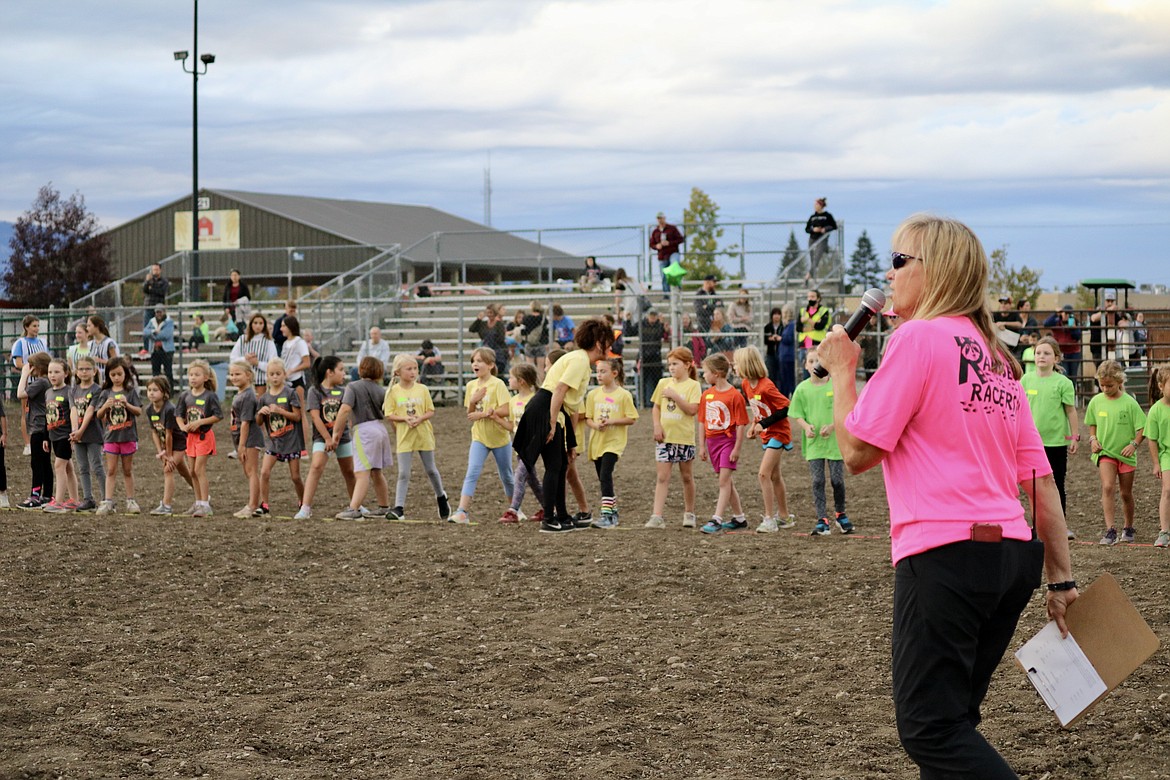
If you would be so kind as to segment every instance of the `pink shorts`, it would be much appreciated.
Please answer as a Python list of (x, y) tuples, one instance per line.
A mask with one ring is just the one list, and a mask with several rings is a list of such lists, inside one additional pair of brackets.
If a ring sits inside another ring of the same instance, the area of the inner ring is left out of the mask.
[(103, 445), (103, 452), (120, 456), (126, 456), (135, 454), (138, 448), (138, 443), (133, 440), (128, 442), (105, 442)]
[(737, 466), (736, 462), (732, 461), (730, 456), (735, 446), (735, 438), (728, 436), (714, 436), (705, 439), (709, 457), (713, 468), (716, 473), (724, 469), (735, 470)]
[(1114, 458), (1106, 456), (1101, 456), (1098, 460), (1098, 468), (1104, 463), (1112, 463), (1116, 468), (1118, 474), (1127, 474), (1136, 471), (1136, 467), (1120, 461)]

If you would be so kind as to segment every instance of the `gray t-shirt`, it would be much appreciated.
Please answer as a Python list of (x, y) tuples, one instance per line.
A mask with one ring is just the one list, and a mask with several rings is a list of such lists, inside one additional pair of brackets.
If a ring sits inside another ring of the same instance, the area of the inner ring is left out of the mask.
[[(71, 400), (78, 417), (78, 425), (80, 426), (88, 409), (100, 396), (102, 391), (100, 386), (95, 383), (87, 387), (83, 387), (76, 385), (71, 388)], [(89, 444), (101, 444), (103, 440), (103, 422), (94, 415), (81, 437), (80, 443)]]
[[(310, 413), (315, 410), (319, 412), (322, 421), (331, 436), (334, 431), (334, 424), (343, 401), (344, 391), (340, 386), (327, 389), (314, 385), (309, 389), (306, 401), (306, 412)], [(339, 440), (339, 444), (344, 444), (352, 441), (348, 423)], [(324, 441), (315, 424), (312, 428), (313, 442)]]
[[(265, 448), (267, 452), (278, 455), (289, 455), (299, 453), (305, 449), (301, 423), (279, 415), (269, 415), (265, 422)], [(289, 411), (300, 408), (295, 388), (287, 383), (277, 395), (267, 392), (260, 396), (258, 403), (260, 407), (275, 405)]]
[(30, 435), (46, 433), (46, 394), (51, 386), (48, 378), (40, 377), (29, 379), (26, 385), (28, 408), (26, 419), (27, 430)]
[(368, 379), (360, 379), (347, 385), (342, 398), (342, 403), (351, 407), (353, 411), (351, 419), (354, 426), (370, 421), (383, 419), (382, 408), (386, 390), (380, 385)]
[(249, 449), (265, 449), (264, 431), (256, 422), (255, 417), (259, 404), (253, 387), (246, 390), (238, 393), (234, 397), (231, 407), (231, 430), (233, 445), (238, 448), (242, 422), (249, 422), (249, 429), (245, 447)]
[(138, 437), (136, 425), (137, 417), (122, 402), (135, 403), (138, 399), (135, 391), (115, 391), (111, 389), (103, 390), (97, 401), (98, 408), (104, 406), (107, 401), (113, 399), (116, 403), (107, 410), (103, 434), (104, 442), (111, 443), (138, 442)]
[(178, 427), (174, 404), (167, 399), (160, 410), (155, 410), (152, 405), (148, 405), (144, 410), (153, 431), (159, 438), (160, 443), (165, 447), (166, 441), (166, 430), (172, 430), (172, 452), (182, 454), (186, 449), (186, 433)]
[(46, 430), (51, 441), (67, 440), (72, 430), (70, 411), (70, 391), (68, 385), (57, 389), (50, 386), (44, 396), (44, 400), (46, 412)]

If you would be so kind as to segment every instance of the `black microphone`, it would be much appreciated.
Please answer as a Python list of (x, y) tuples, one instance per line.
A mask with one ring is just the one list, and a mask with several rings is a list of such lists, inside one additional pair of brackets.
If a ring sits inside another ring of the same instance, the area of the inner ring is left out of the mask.
[[(859, 307), (850, 317), (844, 326), (844, 330), (851, 341), (855, 341), (857, 337), (866, 326), (875, 314), (879, 313), (886, 303), (886, 296), (880, 289), (874, 288), (866, 291), (863, 296)], [(811, 371), (817, 378), (825, 378), (829, 372), (818, 362)]]

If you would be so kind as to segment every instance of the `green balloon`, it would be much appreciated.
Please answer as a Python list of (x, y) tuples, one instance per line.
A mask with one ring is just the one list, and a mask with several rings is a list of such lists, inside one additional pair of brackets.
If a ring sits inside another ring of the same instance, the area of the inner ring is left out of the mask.
[(668, 284), (674, 286), (681, 286), (681, 283), (687, 272), (685, 268), (676, 260), (675, 260), (663, 270), (663, 274), (666, 279)]

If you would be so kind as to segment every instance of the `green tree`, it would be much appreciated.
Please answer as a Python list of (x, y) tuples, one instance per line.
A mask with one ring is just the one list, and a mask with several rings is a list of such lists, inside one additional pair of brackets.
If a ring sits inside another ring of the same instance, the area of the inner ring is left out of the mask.
[(1026, 266), (1016, 268), (1008, 263), (1006, 245), (990, 252), (990, 293), (994, 298), (1006, 292), (1015, 301), (1026, 299), (1034, 306), (1041, 291), (1040, 282), (1043, 270), (1039, 269), (1033, 270)]
[(718, 225), (719, 206), (702, 190), (696, 187), (692, 189), (690, 202), (683, 214), (684, 229), (686, 236), (686, 249), (683, 263), (687, 270), (687, 278), (694, 280), (701, 280), (711, 273), (722, 280), (727, 274), (716, 259), (720, 253), (717, 242), (723, 235), (723, 228)]
[(808, 271), (808, 257), (806, 252), (802, 250), (794, 232), (791, 230), (787, 245), (780, 259), (780, 266), (777, 271), (776, 280), (777, 285), (787, 282), (800, 281), (804, 279)]
[(87, 210), (83, 196), (76, 192), (65, 201), (50, 183), (41, 187), (31, 209), (17, 220), (9, 244), (11, 251), (9, 266), (2, 279), (9, 300), (21, 307), (42, 307), (49, 303), (66, 304), (108, 283), (111, 278), (108, 238), (102, 234), (96, 217)]
[(856, 248), (850, 259), (850, 266), (848, 270), (848, 276), (851, 283), (865, 289), (881, 286), (884, 274), (881, 260), (875, 251), (866, 231), (863, 230), (858, 239)]

